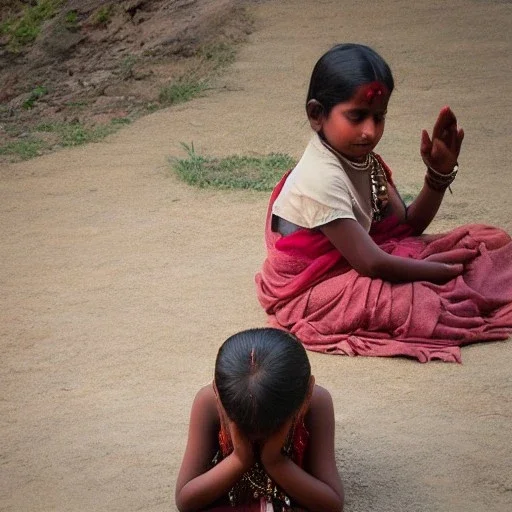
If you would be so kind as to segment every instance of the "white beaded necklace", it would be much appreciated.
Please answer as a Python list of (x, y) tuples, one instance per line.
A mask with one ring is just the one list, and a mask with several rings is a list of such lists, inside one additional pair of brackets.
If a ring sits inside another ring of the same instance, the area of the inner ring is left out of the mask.
[(357, 171), (366, 171), (370, 170), (372, 157), (371, 156), (371, 152), (367, 154), (363, 162), (355, 162), (349, 159), (340, 153), (322, 139), (321, 140), (323, 145), (328, 149), (340, 160), (342, 164), (344, 164), (350, 168)]
[(388, 204), (387, 179), (381, 164), (372, 152), (367, 154), (363, 162), (355, 162), (347, 158), (333, 148), (321, 138), (322, 144), (338, 158), (343, 167), (348, 167), (353, 170), (360, 172), (369, 172), (370, 182), (372, 217), (373, 221), (379, 221), (383, 218), (383, 214)]

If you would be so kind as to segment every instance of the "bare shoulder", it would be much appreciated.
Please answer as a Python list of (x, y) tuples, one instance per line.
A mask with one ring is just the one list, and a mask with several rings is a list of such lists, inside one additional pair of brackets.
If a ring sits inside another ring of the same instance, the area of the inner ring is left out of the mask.
[(215, 394), (212, 383), (210, 383), (200, 388), (196, 394), (196, 399), (203, 400), (211, 401), (215, 402)]
[(315, 426), (324, 425), (334, 421), (334, 408), (331, 393), (325, 388), (315, 384), (313, 390), (310, 403), (305, 418), (307, 424), (311, 429)]
[(321, 386), (315, 384), (309, 405), (308, 411), (305, 417), (306, 426), (311, 430), (315, 430), (317, 428), (325, 428), (326, 424), (334, 423), (334, 407), (331, 394), (328, 390)]
[(192, 414), (197, 419), (198, 416), (204, 417), (211, 421), (218, 421), (219, 417), (216, 402), (216, 396), (211, 383), (199, 389), (195, 396), (192, 408)]
[(313, 390), (311, 398), (310, 406), (310, 410), (312, 409), (327, 408), (325, 407), (332, 408), (332, 397), (329, 391), (325, 388), (319, 385), (315, 384)]

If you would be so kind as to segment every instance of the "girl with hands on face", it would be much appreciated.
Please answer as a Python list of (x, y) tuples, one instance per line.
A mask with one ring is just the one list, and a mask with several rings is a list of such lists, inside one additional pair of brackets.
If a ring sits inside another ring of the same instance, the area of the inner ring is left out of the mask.
[(206, 510), (221, 512), (225, 510), (276, 512), (297, 510), (342, 512), (344, 495), (334, 456), (334, 411), (331, 397), (327, 390), (315, 384), (305, 349), (295, 337), (281, 330), (270, 328), (246, 330), (230, 337), (220, 348), (216, 360), (214, 382), (198, 391), (192, 407), (188, 439), (176, 486), (176, 502), (180, 512)]

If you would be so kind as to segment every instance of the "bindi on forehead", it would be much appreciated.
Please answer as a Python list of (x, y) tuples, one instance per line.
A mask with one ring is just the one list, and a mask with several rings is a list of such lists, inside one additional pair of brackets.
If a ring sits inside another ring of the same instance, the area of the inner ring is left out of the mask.
[(362, 85), (357, 91), (355, 96), (358, 100), (368, 102), (370, 105), (377, 101), (382, 102), (387, 101), (388, 97), (388, 89), (382, 82), (375, 81), (368, 84)]

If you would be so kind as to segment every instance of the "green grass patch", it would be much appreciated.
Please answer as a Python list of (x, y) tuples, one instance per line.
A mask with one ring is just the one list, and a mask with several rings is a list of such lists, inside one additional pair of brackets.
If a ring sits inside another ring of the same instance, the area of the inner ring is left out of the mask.
[(64, 21), (65, 25), (65, 26), (69, 31), (73, 32), (77, 31), (79, 27), (79, 23), (78, 14), (76, 10), (69, 10), (65, 15)]
[(119, 117), (117, 118), (112, 118), (111, 120), (111, 124), (115, 126), (119, 126), (126, 125), (130, 124), (132, 121), (130, 118), (126, 117)]
[(61, 133), (62, 140), (61, 144), (65, 147), (76, 146), (92, 142), (97, 142), (103, 139), (107, 136), (115, 131), (112, 126), (107, 125), (88, 127), (81, 124), (77, 124), (75, 125), (71, 125), (65, 132)]
[(27, 110), (33, 108), (37, 101), (48, 93), (48, 89), (43, 86), (36, 86), (32, 91), (27, 99), (23, 102), (22, 107)]
[(45, 143), (43, 141), (36, 139), (29, 139), (25, 140), (21, 140), (10, 142), (4, 145), (0, 146), (0, 156), (11, 156), (18, 160), (27, 160), (38, 156), (45, 147)]
[(112, 17), (113, 13), (113, 4), (108, 4), (103, 6), (98, 9), (95, 12), (92, 16), (92, 20), (93, 25), (106, 26), (110, 21)]
[(37, 132), (46, 132), (51, 133), (58, 132), (61, 125), (64, 125), (64, 123), (52, 122), (43, 122), (38, 124), (35, 128), (36, 133)]
[(145, 105), (145, 112), (149, 114), (150, 114), (159, 110), (160, 107), (158, 103), (151, 102)]
[(159, 95), (159, 102), (165, 106), (186, 102), (200, 95), (203, 91), (207, 89), (207, 82), (191, 78), (182, 77), (175, 82), (161, 89)]
[(177, 175), (187, 183), (201, 188), (210, 187), (225, 189), (251, 189), (259, 191), (268, 191), (272, 190), (285, 171), (294, 166), (295, 162), (293, 158), (285, 154), (275, 153), (258, 157), (233, 155), (223, 158), (212, 158), (203, 156), (196, 153), (193, 145), (182, 144), (188, 155), (185, 159), (175, 158), (171, 159), (171, 164)]
[(36, 126), (35, 130), (40, 132), (55, 133), (60, 137), (58, 144), (64, 147), (71, 147), (93, 142), (97, 142), (117, 130), (116, 123), (112, 123), (109, 125), (87, 126), (82, 123), (43, 122)]
[(63, 4), (63, 0), (38, 0), (34, 5), (30, 5), (25, 7), (18, 16), (11, 17), (4, 21), (0, 27), (0, 34), (8, 36), (7, 47), (12, 51), (19, 51), (22, 47), (31, 43), (36, 39), (40, 32), (43, 22), (53, 17), (57, 12), (58, 8)]
[[(107, 136), (115, 132), (121, 127), (131, 123), (131, 119), (127, 117), (122, 117), (118, 118), (113, 118), (109, 124), (89, 126), (79, 122), (68, 123), (64, 122), (45, 121), (40, 123), (31, 129), (20, 127), (12, 136), (18, 136), (22, 131), (27, 134), (25, 138), (0, 145), (0, 156), (11, 156), (13, 160), (26, 160), (37, 156), (43, 153), (59, 147), (72, 147), (94, 142), (99, 142)], [(45, 140), (41, 140), (42, 135), (38, 137), (38, 133), (52, 133), (51, 142)]]

